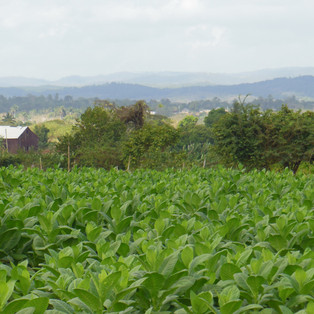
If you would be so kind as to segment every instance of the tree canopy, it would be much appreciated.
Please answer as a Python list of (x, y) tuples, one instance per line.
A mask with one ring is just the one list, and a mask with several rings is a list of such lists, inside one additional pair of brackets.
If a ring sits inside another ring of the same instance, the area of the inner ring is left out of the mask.
[(259, 108), (253, 106), (236, 103), (233, 110), (221, 117), (217, 123), (213, 124), (214, 148), (217, 153), (226, 165), (233, 165), (240, 163), (249, 169), (256, 168), (263, 168), (270, 169), (272, 165), (279, 163), (290, 169), (295, 173), (302, 161), (310, 161), (313, 159), (314, 135), (314, 112), (291, 111), (287, 106), (282, 106), (281, 111), (275, 112), (270, 110), (262, 112)]
[(211, 127), (214, 123), (219, 121), (220, 118), (227, 113), (224, 108), (219, 108), (217, 109), (212, 109), (204, 119), (204, 123), (207, 127)]

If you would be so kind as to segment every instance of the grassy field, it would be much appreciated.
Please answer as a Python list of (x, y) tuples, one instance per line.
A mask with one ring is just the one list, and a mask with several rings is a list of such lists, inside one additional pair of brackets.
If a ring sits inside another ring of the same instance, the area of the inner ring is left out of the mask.
[(42, 125), (49, 129), (48, 138), (49, 138), (49, 142), (53, 143), (57, 142), (58, 138), (66, 134), (67, 133), (71, 133), (72, 128), (75, 123), (75, 120), (69, 120), (53, 119), (55, 120), (51, 120), (40, 123), (37, 123), (30, 126), (31, 129), (34, 130), (35, 125), (42, 126)]
[(116, 170), (74, 169), (69, 173), (58, 169), (41, 171), (36, 168), (24, 170), (11, 167), (0, 170), (0, 313), (231, 313), (314, 313), (314, 260), (313, 175), (293, 175), (288, 170), (282, 173), (255, 171), (249, 173), (221, 168), (208, 170), (198, 169), (177, 171), (167, 170), (163, 172), (140, 170), (130, 173)]

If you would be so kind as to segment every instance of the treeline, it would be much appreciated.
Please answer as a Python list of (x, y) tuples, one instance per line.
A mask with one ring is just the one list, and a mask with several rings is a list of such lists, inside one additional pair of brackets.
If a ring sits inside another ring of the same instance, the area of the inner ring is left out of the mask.
[(0, 112), (10, 112), (11, 108), (15, 108), (19, 111), (29, 112), (33, 110), (42, 111), (47, 110), (52, 110), (57, 107), (74, 108), (86, 109), (88, 106), (92, 106), (95, 102), (95, 98), (79, 98), (75, 99), (71, 96), (66, 96), (62, 98), (57, 94), (54, 95), (42, 96), (29, 95), (25, 96), (20, 96), (6, 97), (0, 94)]
[[(6, 97), (0, 94), (0, 113), (7, 113), (13, 111), (17, 113), (24, 113), (25, 117), (27, 118), (29, 112), (47, 113), (59, 110), (71, 111), (72, 109), (79, 110), (82, 112), (87, 108), (99, 102), (99, 98), (75, 98), (71, 96), (60, 97), (57, 93), (53, 95), (43, 96), (28, 95), (26, 96), (22, 96)], [(227, 108), (231, 108), (234, 100), (231, 102), (215, 97), (211, 99), (184, 102), (172, 101), (168, 99), (152, 100), (146, 102), (150, 109), (158, 114), (169, 116), (183, 111), (198, 112), (205, 110), (209, 110), (221, 107)], [(298, 100), (294, 95), (285, 99), (276, 99), (271, 96), (265, 97), (267, 98), (260, 97), (250, 100), (251, 104), (258, 105), (263, 110), (271, 109), (276, 110), (280, 110), (282, 104), (287, 104), (291, 109), (314, 110), (314, 101)], [(115, 103), (118, 106), (129, 106), (133, 104), (135, 100), (129, 99), (112, 99), (108, 101)]]
[(192, 116), (187, 116), (179, 124), (178, 128), (174, 128), (165, 117), (149, 114), (148, 106), (142, 100), (129, 107), (118, 107), (108, 102), (103, 103), (86, 110), (76, 124), (72, 133), (61, 138), (56, 149), (65, 156), (70, 149), (72, 163), (81, 166), (92, 166), (108, 168), (115, 167), (126, 169), (142, 167), (147, 168), (162, 169), (166, 167), (203, 166), (211, 166), (218, 163), (228, 166), (235, 166), (241, 164), (248, 169), (271, 169), (275, 166), (291, 169), (295, 174), (303, 160), (312, 163), (314, 148), (314, 113), (310, 111), (303, 112), (290, 109), (285, 105), (278, 111), (267, 110), (263, 111), (251, 104), (247, 106), (240, 102), (235, 102), (231, 110), (227, 113), (223, 108), (211, 110), (204, 120), (204, 124), (197, 124), (199, 118)]
[(35, 130), (40, 139), (40, 147), (46, 149), (44, 153), (38, 152), (31, 154), (21, 153), (15, 156), (2, 155), (1, 161), (2, 165), (22, 163), (27, 166), (51, 167), (55, 166), (67, 168), (77, 167), (100, 167), (108, 169), (115, 167), (121, 169), (130, 170), (138, 168), (148, 168), (160, 170), (168, 167), (177, 168), (198, 166), (203, 167), (210, 167), (219, 164), (229, 167), (237, 167), (241, 165), (247, 169), (280, 169), (289, 168), (296, 174), (302, 162), (310, 166), (313, 162), (314, 142), (314, 113), (310, 111), (294, 111), (284, 104), (279, 111), (268, 110), (264, 111), (252, 104), (246, 105), (240, 102), (235, 102), (229, 112), (222, 108), (211, 110), (205, 118), (203, 124), (199, 124), (197, 117), (190, 115), (181, 120), (177, 128), (173, 127), (167, 117), (159, 115), (151, 115), (149, 108), (144, 101), (139, 101), (129, 107), (121, 107), (107, 101), (103, 101), (92, 107), (88, 107), (78, 120), (71, 132), (61, 137), (55, 147), (47, 151), (47, 134), (49, 130), (44, 127), (39, 127)]

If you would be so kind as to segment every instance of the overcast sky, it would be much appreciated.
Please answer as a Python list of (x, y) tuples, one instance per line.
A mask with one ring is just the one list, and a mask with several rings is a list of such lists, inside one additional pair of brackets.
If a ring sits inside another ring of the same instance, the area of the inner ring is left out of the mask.
[(0, 76), (21, 76), (54, 79), (69, 75), (94, 75), (125, 71), (192, 71), (229, 73), (290, 66), (314, 66), (314, 0), (48, 0), (0, 0)]

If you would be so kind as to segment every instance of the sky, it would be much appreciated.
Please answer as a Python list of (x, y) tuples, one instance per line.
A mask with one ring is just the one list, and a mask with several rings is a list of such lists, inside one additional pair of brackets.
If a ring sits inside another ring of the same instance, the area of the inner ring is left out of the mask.
[(0, 0), (0, 77), (9, 76), (18, 76), (56, 79), (71, 75), (91, 76), (125, 71), (136, 72), (163, 71), (227, 73), (251, 71), (262, 69), (301, 66), (314, 66), (314, 0), (146, 0)]

